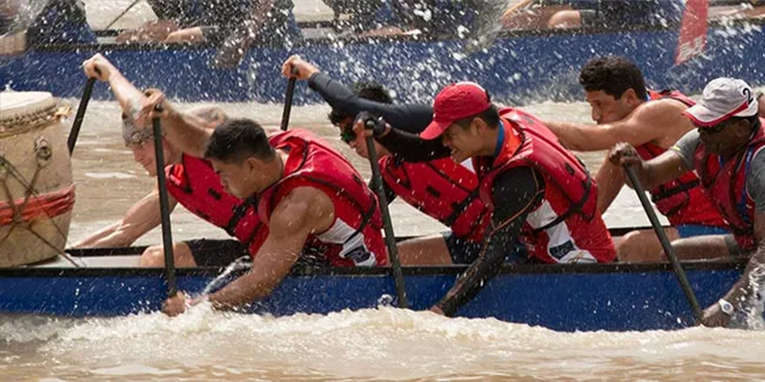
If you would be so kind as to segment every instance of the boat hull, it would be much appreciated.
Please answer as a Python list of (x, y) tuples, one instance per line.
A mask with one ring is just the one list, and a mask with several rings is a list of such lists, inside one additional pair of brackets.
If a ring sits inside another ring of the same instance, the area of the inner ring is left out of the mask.
[[(242, 102), (283, 102), (286, 83), (280, 77), (281, 63), (292, 54), (299, 54), (315, 63), (331, 76), (347, 84), (360, 79), (380, 81), (395, 93), (400, 101), (429, 102), (437, 90), (449, 82), (469, 79), (482, 83), (496, 99), (513, 104), (522, 104), (540, 100), (575, 100), (581, 98), (581, 89), (577, 81), (579, 69), (590, 59), (598, 55), (619, 54), (634, 60), (642, 70), (651, 88), (672, 88), (691, 93), (700, 91), (709, 80), (721, 76), (742, 78), (753, 85), (765, 84), (765, 71), (755, 70), (765, 51), (765, 39), (758, 24), (734, 23), (727, 26), (716, 25), (710, 28), (708, 43), (704, 56), (674, 67), (674, 58), (678, 35), (677, 30), (655, 29), (620, 32), (592, 30), (576, 31), (517, 32), (504, 35), (489, 49), (466, 57), (460, 53), (465, 42), (456, 40), (434, 41), (407, 38), (309, 41), (293, 48), (261, 47), (251, 49), (242, 63), (236, 69), (215, 69), (208, 65), (215, 53), (214, 49), (201, 47), (89, 45), (48, 47), (29, 51), (22, 55), (0, 57), (0, 86), (18, 90), (45, 90), (62, 97), (79, 97), (84, 81), (80, 63), (98, 51), (106, 54), (128, 78), (139, 86), (160, 88), (173, 98), (184, 101)], [(321, 100), (304, 86), (299, 86), (295, 94), (295, 103), (315, 103)], [(94, 98), (103, 99), (111, 97), (106, 86), (98, 86)]]
[[(505, 321), (537, 325), (560, 331), (583, 331), (606, 330), (613, 331), (675, 329), (693, 325), (689, 305), (668, 265), (596, 265), (525, 265), (507, 266), (471, 301), (458, 312), (461, 317), (493, 317)], [(24, 269), (0, 269), (0, 313), (15, 313), (62, 316), (116, 316), (159, 310), (166, 289), (160, 269), (102, 268), (28, 268)], [(325, 313), (347, 309), (376, 308), (384, 295), (395, 296), (394, 283), (387, 268), (365, 269), (330, 269), (300, 268), (282, 282), (272, 296), (251, 306), (249, 312), (271, 314), (281, 316), (299, 313)], [(453, 284), (464, 267), (445, 267), (404, 268), (408, 297), (413, 309), (420, 310), (427, 309), (439, 300)], [(743, 263), (695, 263), (687, 265), (688, 277), (701, 305), (706, 306), (720, 298), (740, 276)], [(201, 291), (220, 271), (215, 269), (181, 269), (178, 274), (179, 289), (193, 293)]]

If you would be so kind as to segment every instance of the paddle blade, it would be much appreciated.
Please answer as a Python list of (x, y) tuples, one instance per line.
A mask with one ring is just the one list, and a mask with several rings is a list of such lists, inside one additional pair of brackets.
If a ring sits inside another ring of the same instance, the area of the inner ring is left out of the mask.
[(687, 0), (683, 16), (675, 59), (675, 65), (679, 65), (703, 53), (705, 48), (707, 39), (708, 17), (708, 0)]

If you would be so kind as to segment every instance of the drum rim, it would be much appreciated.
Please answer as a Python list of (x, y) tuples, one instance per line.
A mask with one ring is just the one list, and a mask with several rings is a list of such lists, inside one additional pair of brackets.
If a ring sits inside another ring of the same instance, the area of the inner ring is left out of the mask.
[(21, 134), (37, 129), (44, 128), (59, 123), (62, 117), (68, 114), (70, 108), (61, 105), (55, 101), (51, 105), (41, 108), (29, 113), (21, 114), (3, 119), (0, 119), (0, 138)]

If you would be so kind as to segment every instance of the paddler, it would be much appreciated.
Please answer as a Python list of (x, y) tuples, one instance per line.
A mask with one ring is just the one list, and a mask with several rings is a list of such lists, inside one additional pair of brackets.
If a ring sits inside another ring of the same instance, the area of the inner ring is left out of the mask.
[(146, 2), (157, 16), (157, 20), (149, 22), (137, 29), (124, 31), (115, 38), (117, 43), (155, 42), (176, 43), (205, 43), (218, 46), (231, 37), (237, 28), (248, 23), (261, 23), (254, 44), (272, 45), (283, 45), (285, 40), (293, 42), (301, 37), (301, 33), (293, 14), (294, 3), (287, 0), (148, 0)]
[[(265, 241), (252, 256), (252, 269), (219, 291), (190, 300), (182, 291), (165, 302), (163, 311), (171, 316), (183, 313), (188, 305), (204, 299), (209, 300), (215, 309), (234, 309), (268, 296), (298, 261), (335, 266), (383, 266), (389, 263), (381, 231), (382, 221), (376, 197), (349, 162), (337, 151), (309, 131), (296, 129), (275, 134), (269, 138), (260, 124), (248, 119), (229, 119), (210, 131), (204, 124), (178, 114), (161, 93), (155, 93), (145, 101), (137, 124), (142, 126), (153, 117), (160, 117), (167, 139), (187, 154), (208, 159), (227, 192), (241, 199), (258, 198), (258, 217), (269, 229)], [(155, 112), (155, 105), (162, 105), (162, 112)]]
[[(420, 163), (403, 162), (390, 154), (385, 147), (375, 143), (387, 198), (390, 203), (398, 196), (411, 205), (449, 227), (450, 231), (443, 234), (413, 239), (398, 243), (399, 256), (403, 265), (425, 265), (470, 263), (475, 260), (481, 249), (488, 219), (483, 218), (488, 212), (477, 194), (478, 181), (470, 163), (460, 164), (446, 158)], [(283, 72), (286, 77), (295, 69), (298, 80), (308, 80), (310, 87), (321, 95), (333, 107), (329, 117), (331, 123), (340, 129), (341, 140), (355, 150), (358, 155), (364, 158), (368, 157), (365, 136), (354, 134), (353, 124), (361, 110), (354, 105), (358, 102), (376, 103), (375, 107), (394, 107), (391, 97), (381, 85), (371, 82), (358, 82), (353, 91), (321, 72), (316, 67), (297, 56), (292, 56), (283, 64)], [(428, 121), (431, 114), (428, 106)]]
[[(253, 199), (243, 201), (225, 192), (217, 175), (208, 161), (186, 154), (168, 139), (162, 138), (170, 211), (179, 203), (195, 215), (225, 230), (237, 240), (196, 239), (174, 243), (173, 250), (176, 265), (180, 267), (211, 266), (225, 266), (240, 257), (256, 251), (267, 235), (267, 229), (260, 222)], [(122, 115), (122, 136), (126, 146), (133, 152), (134, 160), (143, 166), (150, 176), (156, 177), (155, 150), (152, 129), (138, 129), (131, 116), (144, 94), (136, 88), (102, 55), (97, 54), (83, 64), (85, 74), (109, 83), (116, 97), (124, 111)], [(160, 224), (159, 194), (155, 185), (154, 190), (129, 209), (121, 220), (97, 232), (74, 246), (82, 248), (127, 246)], [(225, 112), (218, 107), (199, 107), (185, 113), (184, 118), (195, 119), (209, 130), (228, 119)], [(140, 257), (140, 265), (147, 267), (164, 267), (164, 248), (160, 245), (147, 248)]]
[(765, 146), (765, 132), (762, 127), (763, 120), (758, 116), (758, 103), (751, 87), (741, 80), (729, 78), (719, 78), (710, 82), (705, 88), (700, 102), (682, 113), (696, 128), (685, 135), (669, 150), (646, 162), (639, 155), (636, 149), (628, 143), (620, 143), (611, 150), (610, 158), (615, 166), (632, 165), (642, 185), (653, 187), (693, 171), (698, 174), (704, 191), (729, 224), (734, 235), (720, 235), (688, 238), (683, 246), (674, 249), (679, 259), (751, 257), (742, 277), (721, 300), (704, 311), (703, 323), (708, 326), (725, 326), (736, 312), (741, 312), (745, 303), (760, 293), (758, 289), (762, 284), (762, 267), (765, 262), (765, 157), (762, 150)]
[(547, 23), (550, 28), (567, 28), (590, 27), (621, 30), (640, 25), (659, 26), (671, 25), (680, 21), (684, 4), (682, 0), (577, 0), (567, 2), (574, 8), (570, 10), (562, 10), (554, 14)]
[[(594, 58), (581, 69), (579, 80), (585, 91), (586, 100), (591, 105), (591, 117), (598, 125), (575, 123), (545, 122), (565, 146), (575, 151), (595, 151), (606, 150), (621, 141), (633, 144), (643, 159), (648, 160), (658, 156), (674, 145), (679, 138), (695, 128), (689, 119), (681, 114), (696, 102), (677, 91), (647, 91), (642, 73), (636, 65), (627, 59), (616, 56)], [(691, 171), (682, 176), (650, 189), (653, 201), (658, 209), (669, 221), (672, 226), (665, 229), (668, 238), (678, 245), (683, 245), (683, 239), (706, 235), (720, 235), (728, 233), (725, 223), (701, 188), (697, 175)], [(622, 261), (666, 261), (659, 241), (653, 230), (636, 230), (626, 234), (617, 245), (618, 258)], [(605, 213), (623, 187), (625, 180), (621, 169), (613, 165), (606, 156), (595, 178), (599, 187), (598, 208), (601, 213)]]
[[(538, 120), (529, 114), (513, 108), (497, 109), (484, 88), (474, 82), (460, 82), (446, 87), (436, 96), (433, 106), (433, 122), (418, 136), (384, 126), (375, 129), (376, 139), (390, 151), (398, 153), (406, 160), (432, 160), (450, 156), (456, 164), (472, 157), (479, 181), (479, 196), (490, 211), (490, 221), (481, 253), (447, 294), (430, 310), (451, 316), (476, 294), (499, 270), (501, 264), (518, 238), (527, 246), (530, 258), (522, 260), (543, 263), (582, 263), (611, 262), (615, 257), (615, 250), (609, 233), (596, 207), (597, 186), (581, 162), (559, 144), (552, 133)], [(354, 126), (358, 134), (366, 133), (362, 124)]]

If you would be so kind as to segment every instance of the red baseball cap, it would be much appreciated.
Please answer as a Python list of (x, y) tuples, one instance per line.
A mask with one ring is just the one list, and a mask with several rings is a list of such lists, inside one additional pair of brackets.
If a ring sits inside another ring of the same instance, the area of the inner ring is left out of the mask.
[(458, 82), (445, 87), (436, 97), (433, 104), (433, 120), (424, 131), (419, 134), (421, 138), (427, 140), (431, 140), (440, 137), (446, 129), (457, 120), (469, 117), (478, 114), (487, 110), (492, 106), (491, 101), (487, 91), (475, 82)]

